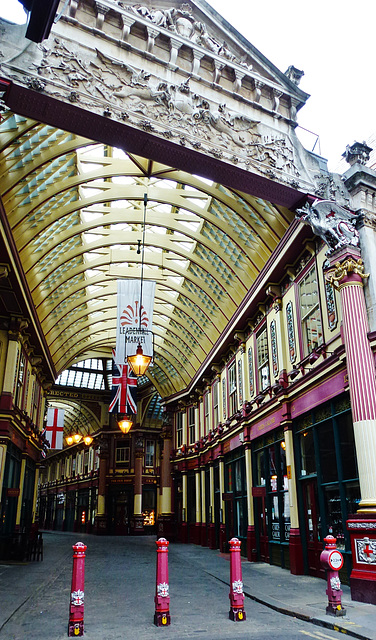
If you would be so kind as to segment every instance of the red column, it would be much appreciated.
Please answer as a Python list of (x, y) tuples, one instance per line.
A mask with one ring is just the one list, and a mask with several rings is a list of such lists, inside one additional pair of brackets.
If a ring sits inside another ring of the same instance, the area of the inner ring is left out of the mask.
[(73, 547), (74, 552), (73, 557), (72, 583), (71, 590), (70, 609), (68, 627), (68, 637), (84, 636), (84, 587), (85, 553), (87, 546), (81, 542), (77, 542)]
[(346, 247), (331, 259), (331, 269), (327, 275), (329, 281), (339, 290), (342, 304), (343, 330), (354, 431), (355, 444), (358, 467), (361, 499), (357, 513), (348, 520), (347, 527), (350, 533), (353, 561), (353, 568), (350, 579), (351, 593), (352, 599), (376, 604), (376, 553), (369, 559), (362, 553), (369, 541), (376, 546), (376, 428), (376, 384), (375, 361), (368, 337), (369, 328), (363, 289), (363, 280), (368, 276), (364, 274), (363, 263), (358, 249)]

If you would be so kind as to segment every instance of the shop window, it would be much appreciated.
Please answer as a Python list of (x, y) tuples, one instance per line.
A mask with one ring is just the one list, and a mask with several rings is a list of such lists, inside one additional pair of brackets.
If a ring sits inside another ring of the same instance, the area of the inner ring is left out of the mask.
[[(195, 417), (195, 407), (191, 406), (193, 407), (189, 407), (188, 412), (188, 425), (189, 439), (189, 443), (192, 444), (196, 441)], [(205, 397), (205, 404), (207, 404), (207, 394)], [(207, 417), (205, 414), (205, 422), (207, 425)]]
[(361, 498), (360, 493), (359, 481), (354, 481), (352, 482), (346, 483), (345, 490), (345, 497), (347, 510), (346, 517), (357, 512)]
[(300, 438), (301, 465), (301, 475), (304, 476), (316, 473), (315, 452), (314, 446), (313, 431), (314, 430), (310, 429), (300, 434), (299, 438)]
[(234, 464), (235, 487), (235, 491), (239, 494), (242, 490), (242, 472), (241, 461), (237, 459)]
[(270, 447), (272, 448), (269, 448), (269, 470), (270, 488), (272, 492), (276, 492), (278, 487), (277, 486), (277, 482), (278, 478), (277, 471), (276, 462), (275, 458), (276, 456), (274, 447)]
[[(300, 453), (301, 475), (299, 490), (303, 499), (304, 518), (309, 542), (321, 541), (323, 536), (331, 534), (337, 538), (337, 544), (340, 549), (349, 551), (349, 542), (345, 524), (350, 514), (357, 512), (360, 499), (360, 493), (358, 480), (354, 437), (348, 396), (341, 396), (334, 401), (320, 406), (312, 412), (301, 418), (296, 424), (300, 431), (297, 435)], [(318, 563), (316, 567), (311, 567), (312, 575), (316, 575), (320, 568)], [(305, 429), (304, 423), (313, 425)], [(311, 479), (303, 477), (311, 475)]]
[(262, 391), (266, 390), (270, 385), (269, 357), (268, 348), (267, 334), (267, 330), (266, 326), (262, 330), (257, 336), (257, 362), (258, 374), (259, 390)]
[(320, 462), (321, 470), (322, 482), (326, 483), (338, 481), (338, 477), (335, 444), (332, 422), (330, 421), (320, 425), (318, 429), (319, 447)]
[(265, 458), (264, 451), (259, 451), (256, 455), (256, 484), (259, 486), (265, 486), (266, 482), (265, 465)]
[(183, 442), (183, 412), (177, 412), (176, 417), (176, 448), (178, 448), (182, 446)]
[(308, 354), (323, 343), (323, 338), (321, 316), (319, 301), (319, 287), (315, 268), (312, 268), (301, 281), (299, 285), (299, 293), (301, 316), (302, 333), (304, 348), (304, 354)]
[(229, 384), (229, 415), (231, 416), (236, 413), (238, 407), (237, 394), (236, 371), (236, 364), (235, 362), (228, 368)]
[(245, 463), (244, 456), (238, 457), (234, 457), (238, 454), (229, 455), (225, 463), (225, 490), (227, 495), (226, 506), (226, 511), (227, 535), (234, 536), (245, 539), (247, 534), (247, 494), (245, 476)]
[(341, 455), (342, 459), (342, 467), (343, 479), (348, 480), (353, 479), (358, 477), (357, 463), (356, 459), (354, 433), (351, 418), (351, 414), (348, 413), (341, 416), (337, 419)]
[[(254, 478), (255, 484), (266, 489), (265, 500), (265, 515), (262, 508), (258, 510), (259, 515), (257, 524), (260, 535), (268, 535), (269, 539), (276, 542), (285, 542), (289, 540), (290, 528), (290, 506), (288, 486), (286, 456), (284, 439), (279, 440), (262, 448), (255, 452)], [(274, 436), (279, 439), (282, 433), (279, 433)], [(258, 445), (263, 445), (265, 441), (261, 440)]]
[(130, 451), (129, 442), (119, 441), (116, 445), (116, 465), (120, 467), (125, 467), (129, 466), (130, 456)]
[(148, 467), (154, 467), (155, 445), (154, 441), (150, 440), (146, 440), (145, 457), (145, 466)]
[(142, 503), (143, 509), (142, 514), (144, 518), (144, 527), (151, 527), (155, 525), (155, 502), (156, 504), (155, 495), (155, 491), (148, 488), (143, 488)]

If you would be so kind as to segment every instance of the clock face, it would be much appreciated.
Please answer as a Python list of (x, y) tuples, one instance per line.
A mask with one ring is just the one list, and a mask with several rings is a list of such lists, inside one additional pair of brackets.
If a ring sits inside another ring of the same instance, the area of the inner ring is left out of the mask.
[(328, 559), (328, 563), (331, 569), (336, 570), (338, 570), (337, 571), (341, 569), (343, 565), (343, 557), (341, 553), (337, 550), (333, 550), (330, 554)]

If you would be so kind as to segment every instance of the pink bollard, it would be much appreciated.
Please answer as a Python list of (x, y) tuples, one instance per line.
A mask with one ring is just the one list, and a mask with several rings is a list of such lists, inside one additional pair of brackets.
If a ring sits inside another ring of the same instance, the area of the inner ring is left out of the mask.
[(229, 541), (230, 547), (230, 591), (229, 595), (230, 601), (230, 605), (229, 618), (234, 621), (242, 621), (246, 619), (246, 614), (244, 608), (244, 597), (242, 577), (241, 558), (240, 550), (241, 546), (239, 539), (233, 538)]
[(168, 547), (169, 543), (165, 538), (161, 538), (156, 541), (157, 549), (156, 587), (154, 624), (157, 626), (166, 626), (170, 625), (171, 621), (169, 609), (169, 605), (170, 601), (169, 592), (168, 563)]
[(83, 636), (84, 632), (84, 585), (85, 563), (85, 552), (87, 547), (83, 542), (78, 542), (72, 547), (74, 551), (73, 556), (72, 585), (71, 590), (70, 607), (68, 627), (68, 637)]
[(342, 607), (341, 597), (343, 593), (339, 577), (339, 571), (343, 565), (343, 557), (339, 550), (336, 547), (336, 538), (329, 534), (324, 540), (325, 544), (325, 548), (320, 555), (320, 562), (327, 572), (327, 586), (326, 593), (328, 597), (328, 605), (326, 608), (327, 615), (342, 616), (346, 615), (346, 609)]

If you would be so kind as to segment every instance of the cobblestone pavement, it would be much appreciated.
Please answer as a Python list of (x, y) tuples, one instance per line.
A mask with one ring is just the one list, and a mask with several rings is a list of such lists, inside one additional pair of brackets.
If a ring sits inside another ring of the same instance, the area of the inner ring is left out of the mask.
[[(324, 581), (304, 576), (294, 577), (287, 571), (268, 565), (242, 562), (244, 588), (250, 597), (245, 599), (246, 621), (233, 623), (228, 617), (229, 605), (229, 556), (194, 545), (169, 544), (169, 569), (171, 626), (158, 628), (153, 625), (155, 584), (156, 546), (154, 537), (98, 537), (71, 533), (45, 532), (44, 536), (45, 552), (43, 561), (20, 565), (0, 565), (0, 640), (61, 640), (67, 637), (67, 630), (72, 564), (72, 545), (80, 539), (87, 544), (85, 567), (85, 639), (90, 640), (153, 640), (157, 638), (172, 640), (199, 638), (207, 640), (242, 640), (275, 638), (293, 640), (306, 636), (320, 640), (338, 638), (338, 630), (356, 637), (376, 640), (376, 609), (371, 605), (349, 605), (352, 610), (346, 618), (336, 619), (325, 616), (326, 597)], [(328, 629), (317, 625), (329, 625)]]

